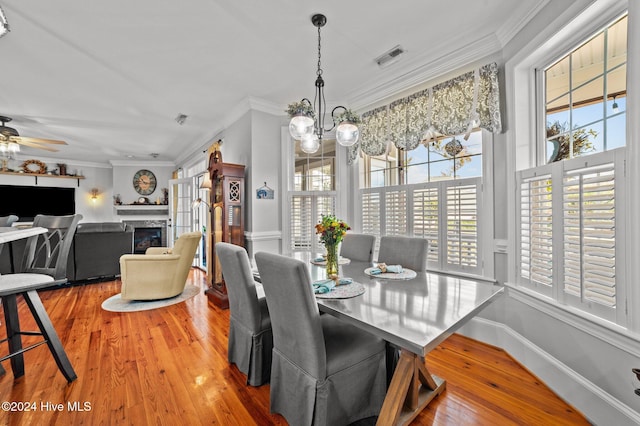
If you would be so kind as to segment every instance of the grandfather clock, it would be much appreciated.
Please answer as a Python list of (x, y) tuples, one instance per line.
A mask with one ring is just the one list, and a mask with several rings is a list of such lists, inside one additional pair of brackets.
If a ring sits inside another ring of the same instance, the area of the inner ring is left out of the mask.
[(244, 247), (244, 166), (235, 164), (223, 163), (219, 143), (215, 143), (208, 151), (208, 170), (212, 185), (210, 193), (210, 204), (211, 208), (210, 225), (208, 229), (207, 266), (207, 282), (209, 287), (205, 292), (212, 303), (221, 308), (226, 309), (229, 305), (226, 286), (222, 274), (221, 266), (215, 251), (215, 244), (220, 241), (234, 244)]

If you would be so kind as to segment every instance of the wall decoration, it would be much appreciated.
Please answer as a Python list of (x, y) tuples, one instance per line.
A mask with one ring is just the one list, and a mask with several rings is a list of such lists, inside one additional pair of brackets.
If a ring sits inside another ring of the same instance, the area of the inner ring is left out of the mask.
[(274, 190), (267, 186), (267, 182), (264, 182), (264, 185), (256, 190), (256, 198), (259, 199), (274, 199)]
[(153, 193), (156, 189), (157, 181), (156, 177), (153, 172), (148, 170), (142, 169), (135, 173), (133, 180), (133, 184), (135, 191), (141, 195), (149, 195)]
[(47, 174), (47, 168), (46, 164), (41, 161), (33, 159), (31, 159), (23, 162), (21, 166), (24, 172), (24, 173), (28, 173)]

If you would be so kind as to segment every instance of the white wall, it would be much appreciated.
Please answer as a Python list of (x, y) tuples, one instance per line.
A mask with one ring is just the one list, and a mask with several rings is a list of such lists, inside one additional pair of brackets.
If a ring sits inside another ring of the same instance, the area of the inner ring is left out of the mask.
[[(113, 207), (113, 196), (120, 193), (124, 203), (131, 203), (137, 200), (140, 195), (136, 193), (133, 187), (133, 177), (136, 171), (143, 168), (153, 171), (158, 181), (157, 188), (149, 197), (152, 202), (162, 195), (161, 188), (166, 188), (175, 166), (171, 163), (165, 162), (123, 162), (113, 166), (108, 165), (74, 161), (55, 160), (44, 157), (36, 157), (41, 161), (45, 162), (49, 169), (56, 168), (56, 163), (66, 163), (68, 171), (78, 171), (82, 172), (83, 179), (77, 179), (53, 177), (38, 177), (37, 186), (75, 188), (76, 213), (83, 215), (81, 222), (121, 221), (121, 217), (115, 215)], [(18, 176), (0, 174), (0, 185), (36, 186), (36, 178), (27, 174)], [(25, 160), (34, 157), (18, 156), (13, 163), (18, 166)], [(98, 197), (95, 203), (91, 200), (91, 192), (94, 188), (98, 190)]]
[[(557, 393), (583, 413), (595, 424), (640, 424), (640, 399), (633, 391), (640, 386), (630, 368), (640, 366), (640, 339), (611, 324), (600, 323), (546, 303), (512, 287), (502, 300), (481, 313), (477, 319), (463, 330), (466, 334), (502, 347), (539, 377)], [(514, 126), (531, 126), (532, 118), (517, 116), (523, 100), (518, 97), (511, 68), (501, 69), (504, 87), (503, 97), (503, 134), (496, 135), (494, 148), (495, 240), (512, 240), (513, 223), (506, 227), (496, 225), (510, 222), (509, 199), (513, 191), (513, 171), (517, 158), (515, 145), (527, 147), (532, 141), (520, 136), (515, 140)], [(594, 0), (583, 0), (569, 3), (551, 2), (503, 49), (503, 64), (539, 46), (592, 4)], [(508, 267), (516, 260), (512, 243), (507, 253), (494, 253), (496, 277), (501, 283), (508, 283)]]
[(113, 168), (113, 195), (120, 194), (121, 200), (124, 204), (130, 204), (137, 201), (141, 195), (136, 192), (133, 185), (133, 178), (136, 172), (142, 169), (150, 170), (156, 176), (157, 184), (155, 191), (149, 195), (146, 196), (152, 203), (163, 197), (162, 188), (168, 188), (168, 181), (172, 178), (172, 174), (175, 169), (175, 164), (168, 162), (158, 162), (148, 161), (142, 162), (138, 161), (132, 162), (125, 161), (121, 162), (112, 162)]

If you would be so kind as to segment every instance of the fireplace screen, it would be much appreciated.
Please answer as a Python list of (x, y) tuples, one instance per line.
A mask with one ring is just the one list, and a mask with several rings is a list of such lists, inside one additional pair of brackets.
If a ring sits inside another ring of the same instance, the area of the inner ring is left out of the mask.
[(145, 252), (148, 247), (162, 247), (162, 227), (153, 227), (141, 228), (139, 227), (134, 229), (134, 253), (140, 254)]

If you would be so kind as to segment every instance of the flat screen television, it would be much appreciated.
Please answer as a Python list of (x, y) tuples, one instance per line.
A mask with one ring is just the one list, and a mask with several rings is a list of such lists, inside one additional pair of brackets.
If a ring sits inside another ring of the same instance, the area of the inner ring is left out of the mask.
[(34, 217), (39, 214), (52, 215), (66, 215), (75, 214), (75, 188), (67, 188), (35, 186), (0, 185), (0, 216), (6, 216), (12, 214), (18, 216), (20, 222), (29, 222), (33, 221)]

